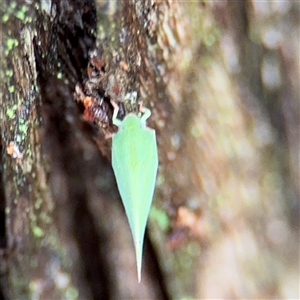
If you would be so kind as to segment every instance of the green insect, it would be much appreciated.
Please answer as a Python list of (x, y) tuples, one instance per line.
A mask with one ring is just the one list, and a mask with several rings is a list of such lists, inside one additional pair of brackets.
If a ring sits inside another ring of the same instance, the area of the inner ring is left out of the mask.
[(133, 113), (127, 114), (122, 121), (117, 118), (119, 108), (116, 103), (112, 101), (114, 111), (112, 120), (119, 130), (112, 138), (112, 164), (118, 187), (129, 223), (135, 248), (138, 278), (139, 283), (141, 279), (142, 253), (145, 230), (153, 196), (158, 166), (158, 157), (155, 130), (146, 127), (146, 121), (151, 114), (150, 110), (144, 107), (139, 110), (144, 114), (140, 117)]

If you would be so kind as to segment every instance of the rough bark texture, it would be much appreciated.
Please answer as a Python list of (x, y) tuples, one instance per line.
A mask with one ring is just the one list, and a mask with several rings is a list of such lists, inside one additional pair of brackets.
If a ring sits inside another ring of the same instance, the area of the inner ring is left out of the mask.
[[(299, 2), (228, 1), (204, 2), (139, 1), (103, 2), (63, 0), (36, 4), (14, 2), (3, 7), (1, 34), (1, 173), (0, 206), (1, 296), (5, 299), (155, 299), (212, 298), (299, 298), (299, 148)], [(136, 109), (140, 100), (153, 111), (149, 125), (157, 131), (160, 163), (158, 180), (145, 243), (142, 282), (137, 282), (133, 243), (110, 165), (110, 140), (105, 137), (116, 129), (111, 124), (112, 109), (110, 99), (120, 102), (121, 116)]]

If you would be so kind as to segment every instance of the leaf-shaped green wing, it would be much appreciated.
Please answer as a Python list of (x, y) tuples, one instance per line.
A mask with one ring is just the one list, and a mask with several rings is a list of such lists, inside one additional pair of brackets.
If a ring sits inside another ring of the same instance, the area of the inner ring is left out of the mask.
[[(158, 165), (158, 160), (155, 130), (148, 128), (143, 128), (140, 123), (139, 126), (125, 127), (113, 136), (112, 145), (112, 164), (120, 193), (132, 233), (136, 254), (138, 278), (140, 282), (141, 274), (142, 254), (144, 235), (148, 217), (153, 197)], [(138, 118), (137, 116), (129, 115), (125, 118)]]

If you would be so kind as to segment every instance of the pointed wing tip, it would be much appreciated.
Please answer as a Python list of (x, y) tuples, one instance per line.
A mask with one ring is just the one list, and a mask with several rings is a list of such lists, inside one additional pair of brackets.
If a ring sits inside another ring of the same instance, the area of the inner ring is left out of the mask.
[(141, 276), (142, 260), (142, 244), (140, 240), (135, 244), (136, 257), (137, 269), (138, 281), (140, 284), (141, 280)]
[(141, 281), (141, 264), (138, 263), (137, 265), (137, 269), (138, 283), (142, 282)]

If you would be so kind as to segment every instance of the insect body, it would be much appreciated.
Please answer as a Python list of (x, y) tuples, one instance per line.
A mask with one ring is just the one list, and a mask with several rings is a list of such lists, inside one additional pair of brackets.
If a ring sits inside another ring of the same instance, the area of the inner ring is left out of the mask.
[(113, 122), (120, 130), (112, 136), (112, 165), (115, 175), (118, 187), (129, 223), (134, 243), (136, 258), (138, 278), (139, 282), (141, 278), (142, 253), (145, 230), (153, 196), (158, 165), (158, 158), (155, 132), (152, 128), (147, 128), (145, 124), (151, 113), (149, 109), (143, 108), (142, 112), (145, 113), (140, 117), (132, 113), (126, 116), (123, 121), (117, 119), (118, 107), (113, 101), (112, 104), (114, 107)]

